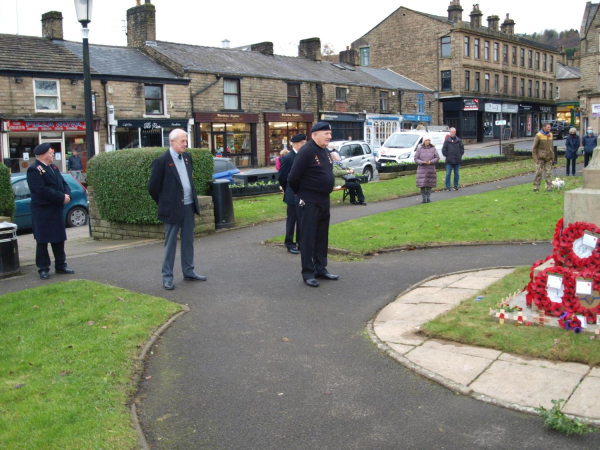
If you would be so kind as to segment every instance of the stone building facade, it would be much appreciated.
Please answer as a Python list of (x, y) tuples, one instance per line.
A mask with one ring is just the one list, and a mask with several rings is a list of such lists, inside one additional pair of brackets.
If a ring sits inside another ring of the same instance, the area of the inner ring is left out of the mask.
[(580, 109), (579, 96), (578, 92), (581, 87), (581, 71), (579, 67), (557, 64), (556, 73), (556, 82), (557, 88), (554, 94), (557, 108), (557, 119), (568, 122), (573, 127), (579, 129), (580, 125)]
[(581, 72), (580, 87), (578, 91), (580, 107), (580, 125), (582, 134), (588, 126), (593, 127), (595, 133), (600, 132), (600, 14), (598, 14), (600, 3), (595, 3), (587, 2), (582, 21), (580, 33), (581, 39)]

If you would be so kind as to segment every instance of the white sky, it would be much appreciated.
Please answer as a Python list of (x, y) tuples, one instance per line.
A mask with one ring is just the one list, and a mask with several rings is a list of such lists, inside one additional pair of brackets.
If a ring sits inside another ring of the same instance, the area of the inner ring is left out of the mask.
[[(335, 51), (340, 51), (374, 27), (400, 6), (435, 15), (446, 16), (450, 0), (378, 0), (367, 2), (352, 1), (302, 0), (292, 5), (288, 2), (261, 0), (240, 0), (218, 1), (196, 0), (151, 0), (156, 7), (157, 40), (220, 47), (222, 39), (229, 39), (232, 47), (267, 41), (273, 42), (276, 54), (297, 56), (297, 43), (302, 39), (319, 37), (322, 44), (331, 43)], [(485, 25), (487, 16), (497, 14), (503, 21), (508, 11), (515, 24), (516, 33), (531, 33), (553, 28), (558, 31), (580, 28), (586, 0), (572, 0), (566, 3), (561, 0), (534, 1), (530, 0), (505, 0), (501, 2), (489, 0), (462, 0), (463, 17), (466, 21), (475, 1), (479, 1)], [(66, 40), (81, 41), (80, 25), (77, 21), (73, 0), (0, 0), (0, 33), (41, 36), (41, 14), (54, 10), (62, 12), (64, 36)], [(90, 43), (126, 46), (125, 24), (126, 10), (136, 5), (135, 0), (95, 0), (90, 26)]]

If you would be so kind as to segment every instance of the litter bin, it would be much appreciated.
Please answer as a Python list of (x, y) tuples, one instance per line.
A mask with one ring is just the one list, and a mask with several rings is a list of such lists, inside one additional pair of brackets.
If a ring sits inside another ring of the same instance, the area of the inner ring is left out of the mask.
[(20, 272), (20, 267), (18, 249), (17, 237), (16, 233), (17, 229), (17, 225), (5, 222), (4, 224), (0, 224), (0, 277), (2, 277), (14, 275)]
[(209, 183), (212, 189), (212, 198), (214, 207), (215, 223), (215, 229), (230, 228), (235, 226), (233, 203), (232, 196), (229, 186), (229, 180), (225, 179), (218, 179)]

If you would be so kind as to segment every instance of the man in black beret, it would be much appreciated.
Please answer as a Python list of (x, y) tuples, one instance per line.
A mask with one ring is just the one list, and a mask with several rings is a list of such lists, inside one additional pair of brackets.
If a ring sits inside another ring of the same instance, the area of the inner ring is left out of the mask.
[(332, 137), (331, 125), (326, 122), (319, 122), (311, 128), (311, 139), (299, 150), (287, 180), (288, 184), (296, 196), (299, 232), (299, 243), (302, 267), (302, 276), (305, 283), (312, 287), (319, 287), (318, 278), (337, 280), (340, 276), (331, 274), (327, 270), (328, 235), (330, 216), (330, 200), (329, 196), (334, 186), (333, 163), (328, 152), (327, 147)]
[(51, 262), (48, 250), (48, 243), (51, 244), (55, 262), (55, 272), (63, 274), (73, 274), (74, 270), (67, 268), (66, 257), (64, 249), (64, 241), (67, 239), (63, 214), (64, 205), (68, 204), (71, 200), (71, 191), (56, 165), (53, 165), (54, 151), (48, 142), (35, 147), (34, 152), (37, 160), (27, 169), (27, 180), (31, 195), (31, 201), (30, 206), (31, 210), (33, 233), (36, 243), (36, 264), (41, 279), (48, 280)]
[(296, 254), (300, 253), (294, 240), (294, 231), (297, 239), (299, 234), (295, 195), (287, 181), (290, 172), (297, 154), (300, 149), (306, 142), (306, 134), (298, 134), (291, 137), (292, 146), (292, 150), (281, 159), (281, 165), (279, 173), (279, 181), (281, 189), (284, 193), (283, 201), (287, 204), (287, 217), (286, 222), (285, 245), (289, 253)]

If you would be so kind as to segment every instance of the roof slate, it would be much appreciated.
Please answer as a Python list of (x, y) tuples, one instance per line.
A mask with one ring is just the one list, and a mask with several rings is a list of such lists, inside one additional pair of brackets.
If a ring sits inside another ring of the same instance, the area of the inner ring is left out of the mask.
[(389, 69), (380, 69), (364, 67), (359, 67), (358, 69), (367, 73), (383, 81), (387, 84), (397, 89), (423, 92), (424, 91), (432, 92), (434, 91), (410, 79), (400, 75)]
[(569, 66), (565, 66), (560, 63), (556, 65), (557, 69), (556, 74), (556, 79), (558, 80), (573, 79), (577, 79), (581, 78), (581, 69), (577, 67)]

